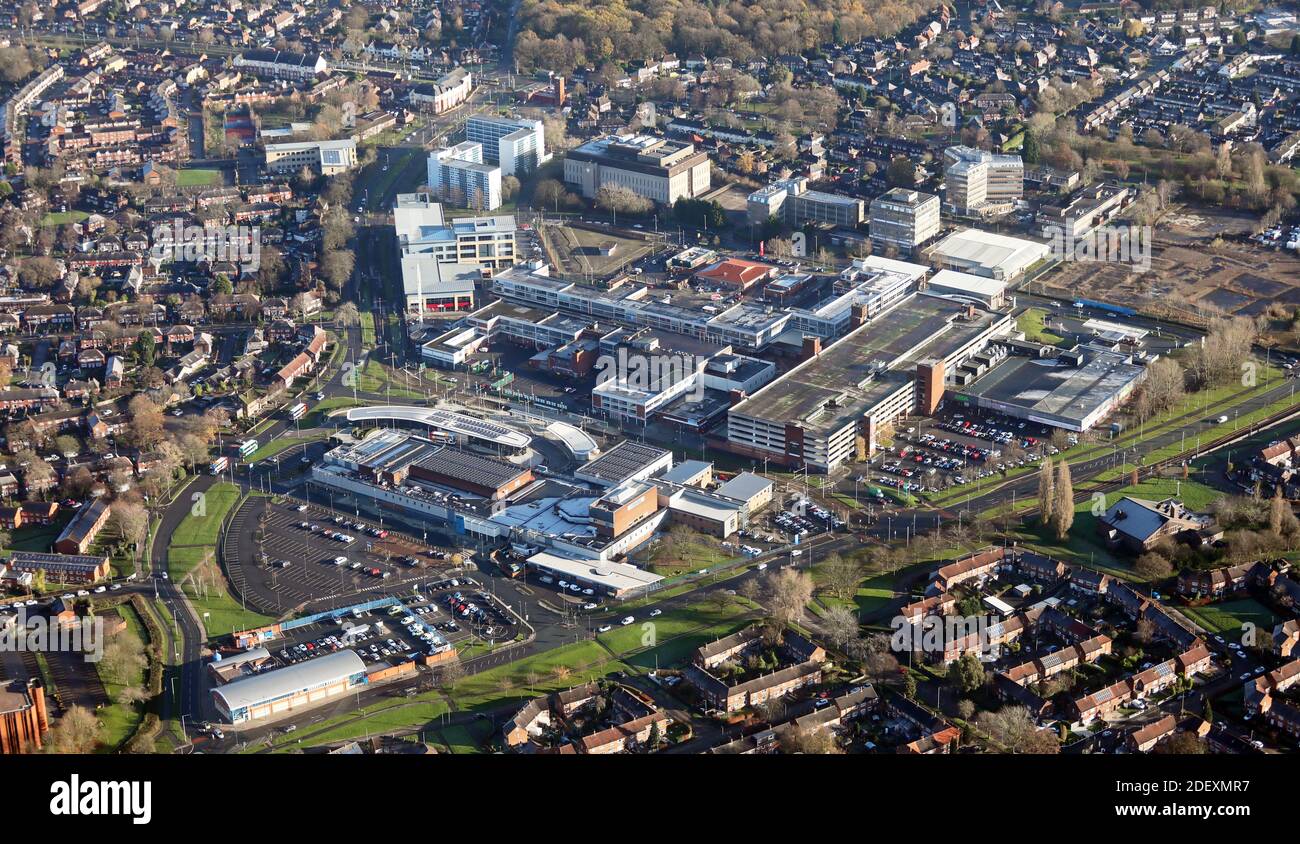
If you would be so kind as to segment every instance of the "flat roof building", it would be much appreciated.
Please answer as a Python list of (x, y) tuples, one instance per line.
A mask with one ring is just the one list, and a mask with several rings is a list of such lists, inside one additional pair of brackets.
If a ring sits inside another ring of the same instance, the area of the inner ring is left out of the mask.
[(809, 189), (806, 177), (796, 177), (778, 181), (752, 192), (747, 198), (747, 214), (750, 224), (760, 225), (773, 216), (795, 229), (807, 223), (822, 223), (839, 227), (852, 228), (864, 221), (864, 203), (862, 199)]
[(927, 289), (932, 293), (950, 298), (976, 303), (984, 308), (999, 309), (1006, 303), (1006, 282), (992, 278), (949, 270), (940, 270), (927, 280)]
[(715, 490), (718, 495), (738, 501), (745, 505), (747, 516), (759, 511), (772, 500), (775, 488), (774, 482), (767, 478), (750, 472), (741, 472)]
[(1009, 356), (971, 383), (951, 389), (954, 402), (1076, 432), (1087, 431), (1124, 403), (1146, 375), (1146, 368), (1131, 362), (1131, 358), (1093, 347), (1081, 347), (1053, 358)]
[(484, 162), (482, 144), (466, 141), (449, 148), (441, 149), (430, 153), (427, 166), (427, 181), (432, 192), (441, 200), (460, 207), (481, 211), (492, 211), (501, 205), (501, 167)]
[(1009, 281), (1017, 279), (1035, 264), (1050, 257), (1051, 250), (1048, 244), (974, 229), (962, 229), (947, 236), (930, 250), (930, 257), (946, 268), (999, 280)]
[(290, 175), (295, 174), (305, 168), (325, 176), (336, 175), (351, 169), (357, 165), (356, 142), (352, 140), (331, 140), (267, 144), (264, 149), (265, 166), (273, 173)]
[(693, 144), (644, 135), (627, 134), (603, 137), (586, 142), (567, 154), (564, 163), (564, 182), (587, 199), (595, 198), (600, 187), (611, 184), (628, 188), (638, 195), (663, 205), (670, 205), (680, 198), (695, 198), (707, 192), (711, 186), (710, 162), (706, 153), (696, 150)]
[(49, 728), (49, 720), (43, 685), (40, 680), (11, 681), (0, 678), (0, 755), (13, 755), (37, 752), (42, 748), (45, 735)]
[(647, 591), (664, 578), (628, 564), (569, 558), (543, 551), (528, 558), (527, 565), (535, 571), (570, 581), (614, 597), (623, 597), (635, 592)]
[(996, 154), (981, 149), (956, 145), (945, 150), (945, 179), (947, 204), (956, 213), (963, 215), (992, 216), (1011, 212), (1023, 195), (1024, 167), (1021, 156)]
[(1084, 188), (1060, 203), (1041, 205), (1037, 213), (1036, 221), (1043, 236), (1049, 238), (1076, 238), (1081, 237), (1113, 218), (1122, 210), (1131, 193), (1129, 188), (1121, 185), (1098, 183)]
[(367, 683), (366, 665), (354, 651), (345, 649), (286, 667), (241, 679), (210, 690), (216, 710), (229, 722), (235, 724), (282, 715), (329, 700)]
[(625, 440), (617, 445), (585, 464), (576, 471), (574, 477), (599, 486), (615, 487), (631, 480), (643, 480), (673, 467), (672, 452), (655, 446), (630, 440)]
[(393, 211), (407, 310), (411, 313), (469, 311), (475, 309), (477, 287), (487, 273), (511, 266), (516, 259), (515, 218), (510, 215), (459, 218), (448, 221), (444, 216), (442, 205), (429, 194), (402, 194), (397, 196)]
[(441, 204), (429, 193), (398, 194), (394, 206), (394, 230), (401, 254), (429, 254), (443, 263), (460, 264), (478, 264), (490, 269), (500, 269), (512, 265), (516, 260), (515, 243), (517, 224), (514, 215), (504, 215), (446, 218)]
[(859, 326), (827, 349), (819, 352), (728, 411), (727, 446), (740, 454), (772, 460), (780, 465), (830, 471), (854, 456), (857, 436), (863, 436), (868, 454), (873, 453), (880, 428), (904, 413), (933, 413), (944, 393), (946, 376), (987, 345), (991, 338), (1008, 335), (1014, 325), (1010, 315), (990, 312), (940, 297), (913, 293)]
[(487, 163), (499, 165), (504, 175), (526, 176), (550, 160), (551, 156), (546, 152), (544, 126), (541, 120), (511, 118), (487, 115), (473, 115), (466, 122), (466, 141), (482, 144), (484, 159)]
[(503, 498), (534, 480), (530, 469), (502, 461), (495, 460), (452, 448), (441, 448), (420, 458), (410, 466), (409, 475), (413, 479), (464, 490), (496, 501)]
[(940, 232), (940, 202), (937, 196), (903, 188), (895, 188), (872, 200), (870, 208), (870, 234), (872, 243), (879, 249), (895, 248), (900, 254), (910, 255)]

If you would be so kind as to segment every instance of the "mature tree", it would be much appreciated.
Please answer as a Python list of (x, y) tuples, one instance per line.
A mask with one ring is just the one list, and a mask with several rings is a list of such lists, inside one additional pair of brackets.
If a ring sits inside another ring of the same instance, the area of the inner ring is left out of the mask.
[(1051, 524), (1055, 502), (1055, 494), (1052, 461), (1050, 457), (1044, 457), (1040, 467), (1038, 486), (1038, 500), (1040, 512), (1041, 524)]
[(69, 456), (67, 455), (75, 456), (81, 452), (81, 442), (74, 436), (65, 434), (57, 437), (55, 441), (55, 449), (62, 455)]
[(23, 479), (29, 495), (36, 491), (44, 491), (56, 477), (55, 469), (34, 451), (30, 449), (22, 449), (15, 456), (17, 461), (23, 472)]
[(859, 630), (859, 623), (855, 612), (847, 606), (834, 606), (827, 610), (825, 614), (820, 620), (821, 628), (828, 640), (837, 647), (843, 648), (849, 642), (857, 638)]
[(908, 157), (899, 157), (892, 159), (886, 170), (886, 179), (889, 186), (911, 188), (915, 186), (916, 176), (916, 166)]
[(953, 686), (964, 694), (968, 694), (981, 688), (986, 680), (985, 670), (977, 655), (968, 653), (951, 663), (948, 670), (947, 679)]
[(149, 515), (147, 510), (140, 504), (130, 501), (119, 500), (114, 502), (111, 510), (112, 518), (124, 541), (132, 547), (133, 560), (138, 559), (138, 554), (142, 550), (148, 534)]
[(567, 191), (562, 183), (555, 179), (548, 178), (540, 180), (534, 188), (533, 197), (534, 205), (540, 209), (557, 211), (570, 205), (573, 200), (572, 195)]
[(843, 750), (836, 744), (834, 733), (829, 729), (815, 730), (803, 728), (790, 724), (779, 733), (779, 746), (782, 753), (797, 754), (842, 754)]
[(1208, 754), (1208, 747), (1204, 739), (1190, 731), (1179, 731), (1168, 737), (1157, 744), (1152, 752), (1159, 754), (1186, 755)]
[(133, 445), (141, 449), (147, 449), (160, 440), (164, 429), (163, 409), (145, 394), (137, 394), (130, 401), (128, 405), (129, 425), (129, 437)]
[(801, 618), (813, 592), (813, 583), (809, 574), (789, 568), (785, 568), (767, 578), (766, 603), (773, 617), (782, 624), (788, 624)]
[(501, 179), (501, 197), (503, 202), (511, 202), (517, 197), (521, 188), (521, 182), (515, 175), (507, 175)]
[(824, 590), (842, 600), (847, 600), (855, 594), (860, 583), (865, 575), (865, 568), (861, 560), (854, 556), (845, 557), (837, 553), (831, 553), (818, 568)]
[(140, 686), (140, 676), (147, 664), (147, 660), (142, 643), (137, 636), (119, 635), (114, 637), (105, 645), (98, 670), (113, 682), (120, 685), (119, 702), (133, 702), (139, 699), (142, 693)]
[(1161, 580), (1168, 577), (1172, 572), (1172, 567), (1168, 559), (1156, 552), (1152, 551), (1140, 555), (1135, 562), (1133, 571), (1148, 581)]
[(358, 308), (356, 304), (349, 301), (342, 304), (336, 309), (334, 318), (337, 325), (344, 327), (350, 327), (360, 324), (360, 316)]
[(56, 754), (84, 754), (92, 752), (96, 746), (100, 730), (100, 724), (93, 712), (75, 704), (67, 710), (55, 723), (50, 730), (48, 741), (45, 747), (46, 752)]
[(328, 285), (335, 290), (341, 290), (353, 273), (355, 262), (355, 256), (350, 250), (336, 249), (325, 252), (321, 261), (321, 273)]
[(1244, 365), (1248, 362), (1258, 331), (1254, 321), (1243, 317), (1213, 318), (1206, 334), (1199, 343), (1192, 346), (1189, 358), (1189, 369), (1196, 386), (1203, 387), (1221, 385), (1243, 377)]
[(1163, 357), (1148, 366), (1147, 376), (1143, 383), (1138, 396), (1136, 411), (1139, 417), (1144, 420), (1174, 407), (1185, 395), (1185, 374), (1177, 361), (1168, 357)]
[(630, 188), (623, 185), (612, 183), (603, 184), (598, 190), (595, 199), (597, 207), (615, 214), (620, 213), (639, 215), (647, 213), (653, 207), (653, 203), (648, 199), (636, 193)]
[(138, 360), (144, 367), (152, 367), (157, 357), (156, 339), (152, 330), (145, 329), (140, 332), (134, 346), (134, 350)]
[(1032, 130), (1026, 130), (1022, 145), (1022, 156), (1026, 164), (1037, 164), (1041, 158), (1041, 149), (1036, 132)]
[(1058, 540), (1065, 540), (1073, 523), (1075, 512), (1074, 508), (1072, 482), (1068, 461), (1062, 460), (1058, 466), (1057, 476), (1055, 481), (1054, 500), (1051, 524)]
[(1296, 518), (1288, 501), (1283, 497), (1281, 485), (1277, 485), (1270, 503), (1269, 526), (1273, 535), (1280, 537), (1296, 524)]
[(1059, 754), (1060, 743), (1050, 730), (1040, 729), (1027, 708), (1019, 706), (1007, 706), (997, 711), (981, 713), (977, 720), (978, 728), (1003, 749), (1013, 754)]

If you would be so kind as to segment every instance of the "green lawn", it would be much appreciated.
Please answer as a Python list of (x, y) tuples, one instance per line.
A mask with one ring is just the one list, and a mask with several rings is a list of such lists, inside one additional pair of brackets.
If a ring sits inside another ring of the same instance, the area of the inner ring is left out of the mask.
[(84, 211), (72, 210), (73, 211), (55, 212), (48, 213), (42, 217), (40, 224), (42, 226), (48, 227), (81, 222), (85, 220), (89, 217), (89, 213)]
[(240, 496), (239, 488), (233, 484), (222, 482), (211, 486), (204, 495), (203, 506), (197, 514), (193, 511), (185, 517), (172, 536), (171, 546), (191, 546), (202, 545), (215, 546), (221, 526), (226, 516), (237, 502)]
[[(363, 708), (325, 721), (323, 725), (313, 725), (311, 736), (303, 741), (303, 745), (319, 745), (346, 741), (366, 736), (411, 729), (421, 729), (432, 725), (451, 709), (440, 693), (430, 692), (413, 699), (397, 701), (386, 699)], [(277, 736), (273, 743), (276, 748), (287, 749), (297, 747), (302, 733)], [(364, 718), (353, 720), (357, 714), (365, 714)], [(324, 731), (317, 735), (313, 732), (323, 727)]]
[(295, 446), (305, 443), (317, 442), (324, 439), (324, 435), (308, 435), (300, 437), (287, 434), (276, 439), (266, 443), (245, 460), (249, 463), (256, 463), (273, 457)]
[(664, 665), (679, 661), (669, 656), (680, 648), (665, 650), (666, 645), (683, 637), (701, 640), (685, 648), (686, 653), (703, 643), (727, 635), (745, 625), (746, 610), (733, 602), (720, 606), (712, 602), (702, 602), (676, 610), (671, 610), (656, 618), (644, 616), (631, 625), (621, 626), (597, 636), (598, 641), (615, 655), (623, 657), (635, 651), (650, 650), (658, 651), (660, 663)]
[(413, 389), (418, 380), (410, 380), (403, 374), (392, 372), (375, 359), (368, 359), (358, 376), (357, 389), (369, 393), (385, 393), (395, 398), (419, 400), (428, 398), (428, 393)]
[(303, 428), (313, 428), (322, 425), (330, 412), (347, 408), (362, 406), (365, 402), (346, 397), (338, 396), (323, 400), (314, 405), (303, 418), (302, 423)]
[[(239, 488), (229, 483), (217, 483), (206, 492), (202, 513), (187, 515), (175, 532), (168, 550), (168, 573), (173, 582), (182, 583), (184, 591), (202, 620), (210, 638), (225, 635), (237, 630), (260, 626), (271, 621), (270, 617), (246, 609), (230, 594), (227, 582), (217, 563), (217, 545), (221, 526), (240, 498)], [(210, 563), (201, 570), (207, 577), (199, 577), (197, 571), (206, 561)]]
[(11, 532), (8, 550), (47, 552), (51, 550), (53, 543), (71, 518), (74, 511), (64, 508), (50, 525), (36, 525), (19, 528)]
[(1212, 633), (1228, 636), (1241, 633), (1245, 624), (1252, 624), (1261, 630), (1271, 631), (1278, 620), (1269, 609), (1254, 599), (1246, 598), (1201, 606), (1180, 608), (1181, 612)]
[[(101, 726), (100, 749), (104, 752), (114, 752), (131, 738), (143, 717), (144, 704), (118, 703), (116, 697), (125, 686), (145, 687), (148, 667), (146, 662), (136, 676), (123, 682), (109, 678), (106, 672), (101, 672), (101, 680), (112, 703), (96, 712), (96, 717)], [(118, 636), (131, 638), (143, 645), (147, 643), (147, 632), (134, 609), (127, 603), (109, 611), (120, 616), (126, 621), (126, 629)], [(96, 669), (100, 669), (100, 664), (96, 663)]]
[(362, 335), (361, 339), (362, 347), (365, 349), (373, 348), (376, 343), (376, 335), (374, 317), (373, 312), (367, 311), (361, 311), (359, 315), (359, 321)]
[(587, 640), (542, 652), (465, 678), (452, 687), (452, 697), (458, 710), (474, 710), (515, 700), (523, 700), (540, 694), (581, 684), (627, 667), (615, 659), (598, 642)]
[(181, 169), (176, 172), (176, 186), (182, 188), (189, 187), (198, 187), (214, 185), (221, 181), (221, 172), (213, 169)]
[[(875, 576), (863, 582), (859, 587), (852, 601), (852, 605), (860, 616), (874, 612), (887, 605), (894, 600), (895, 590), (894, 591), (895, 576), (887, 573)], [(841, 603), (838, 599), (828, 596), (821, 596), (822, 602), (829, 606)]]
[(481, 721), (476, 721), (469, 725), (454, 725), (445, 728), (438, 732), (441, 740), (453, 754), (468, 754), (481, 753), (483, 742), (490, 737), (491, 727), (489, 723)]
[(1047, 330), (1045, 326), (1045, 320), (1047, 316), (1047, 310), (1040, 308), (1029, 308), (1017, 317), (1017, 328), (1025, 333), (1026, 339), (1032, 342), (1047, 344), (1056, 344), (1062, 342), (1063, 338)]

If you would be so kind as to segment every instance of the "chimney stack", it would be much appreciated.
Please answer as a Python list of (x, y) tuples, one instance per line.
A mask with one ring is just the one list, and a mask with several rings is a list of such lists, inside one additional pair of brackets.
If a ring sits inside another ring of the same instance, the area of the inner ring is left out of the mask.
[(821, 338), (816, 336), (805, 336), (803, 339), (801, 361), (806, 361), (819, 356), (821, 351)]

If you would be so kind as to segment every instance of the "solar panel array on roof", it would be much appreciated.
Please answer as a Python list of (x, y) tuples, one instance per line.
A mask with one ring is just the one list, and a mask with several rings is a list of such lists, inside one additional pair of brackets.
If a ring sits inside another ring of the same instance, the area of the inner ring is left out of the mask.
[(423, 457), (411, 465), (445, 478), (456, 479), (477, 487), (487, 489), (498, 489), (521, 475), (525, 470), (515, 465), (483, 457), (455, 449), (444, 447)]
[(669, 452), (660, 448), (632, 441), (624, 441), (608, 452), (587, 463), (579, 470), (583, 475), (617, 483), (633, 476), (644, 467), (660, 459)]

